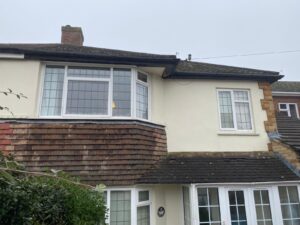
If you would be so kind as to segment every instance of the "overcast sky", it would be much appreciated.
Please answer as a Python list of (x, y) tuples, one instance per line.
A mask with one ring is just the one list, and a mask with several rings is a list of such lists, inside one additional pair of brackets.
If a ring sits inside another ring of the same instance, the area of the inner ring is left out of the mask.
[[(0, 42), (5, 43), (54, 43), (60, 42), (60, 30), (62, 25), (82, 26), (85, 39), (84, 45), (127, 50), (166, 54), (176, 54), (184, 60), (190, 52), (197, 61), (278, 71), (285, 76), (285, 80), (300, 80), (300, 0), (187, 0), (183, 1), (171, 0), (109, 0), (105, 1), (99, 0), (18, 0), (0, 0)], [(228, 56), (281, 51), (299, 51), (294, 53), (278, 54), (271, 54), (251, 56), (203, 59), (209, 57)]]

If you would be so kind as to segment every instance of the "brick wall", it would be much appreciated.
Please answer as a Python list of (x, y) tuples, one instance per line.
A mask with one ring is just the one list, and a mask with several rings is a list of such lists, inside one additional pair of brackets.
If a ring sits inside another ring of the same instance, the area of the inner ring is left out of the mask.
[(279, 141), (275, 140), (273, 141), (272, 142), (272, 147), (273, 151), (279, 153), (280, 157), (288, 164), (291, 166), (294, 171), (300, 175), (300, 157), (295, 150), (293, 150), (290, 146), (283, 143)]
[(6, 154), (11, 153), (15, 155), (15, 159), (25, 165), (29, 171), (42, 171), (46, 169), (53, 169), (62, 170), (80, 178), (85, 183), (93, 185), (101, 183), (108, 185), (131, 185), (157, 161), (167, 155), (166, 136), (164, 127), (146, 123), (134, 121), (130, 122), (110, 122), (80, 123), (74, 122), (70, 123), (64, 122), (45, 122), (41, 121), (4, 122), (0, 124), (0, 147)]
[(300, 96), (273, 96), (273, 100), (274, 106), (276, 112), (280, 112), (279, 111), (278, 103), (296, 103), (298, 106), (298, 112), (300, 112)]
[[(263, 90), (264, 98), (262, 99), (261, 100), (262, 109), (266, 111), (267, 116), (267, 120), (265, 121), (264, 122), (266, 132), (269, 133), (277, 132), (276, 115), (273, 102), (272, 91), (271, 84), (268, 82), (258, 82), (259, 88)], [(270, 143), (268, 144), (269, 150), (272, 150), (272, 144)]]

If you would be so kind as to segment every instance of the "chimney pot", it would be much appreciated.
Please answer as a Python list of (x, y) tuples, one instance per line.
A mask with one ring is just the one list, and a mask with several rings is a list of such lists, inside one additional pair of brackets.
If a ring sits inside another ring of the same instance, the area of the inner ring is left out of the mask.
[(73, 27), (69, 25), (67, 25), (61, 27), (61, 44), (65, 44), (77, 46), (83, 46), (84, 38), (83, 33), (81, 27)]

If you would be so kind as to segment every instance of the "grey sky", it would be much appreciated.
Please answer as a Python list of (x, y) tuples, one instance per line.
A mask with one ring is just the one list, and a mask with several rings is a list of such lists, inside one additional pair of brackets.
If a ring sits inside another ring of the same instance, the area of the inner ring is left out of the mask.
[[(85, 39), (84, 45), (127, 50), (156, 53), (173, 54), (178, 53), (180, 58), (186, 58), (188, 53), (192, 54), (193, 58), (198, 58), (266, 52), (275, 52), (287, 50), (300, 50), (300, 0), (188, 0), (184, 1), (168, 0), (93, 0), (25, 0), (18, 0), (0, 0), (0, 42), (4, 43), (17, 42), (39, 42), (43, 43), (60, 42), (60, 27), (67, 24), (83, 27)], [(285, 80), (300, 80), (300, 52), (295, 53), (242, 57), (195, 60), (205, 62), (262, 69), (279, 71), (286, 76)]]

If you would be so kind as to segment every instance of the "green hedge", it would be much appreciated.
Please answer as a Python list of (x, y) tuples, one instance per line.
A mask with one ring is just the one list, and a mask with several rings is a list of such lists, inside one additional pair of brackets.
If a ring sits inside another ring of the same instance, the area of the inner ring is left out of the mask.
[(102, 193), (93, 189), (88, 188), (75, 182), (64, 175), (48, 176), (46, 173), (45, 176), (34, 176), (21, 172), (22, 168), (15, 162), (9, 158), (0, 156), (0, 225), (91, 225), (104, 224), (106, 211)]

